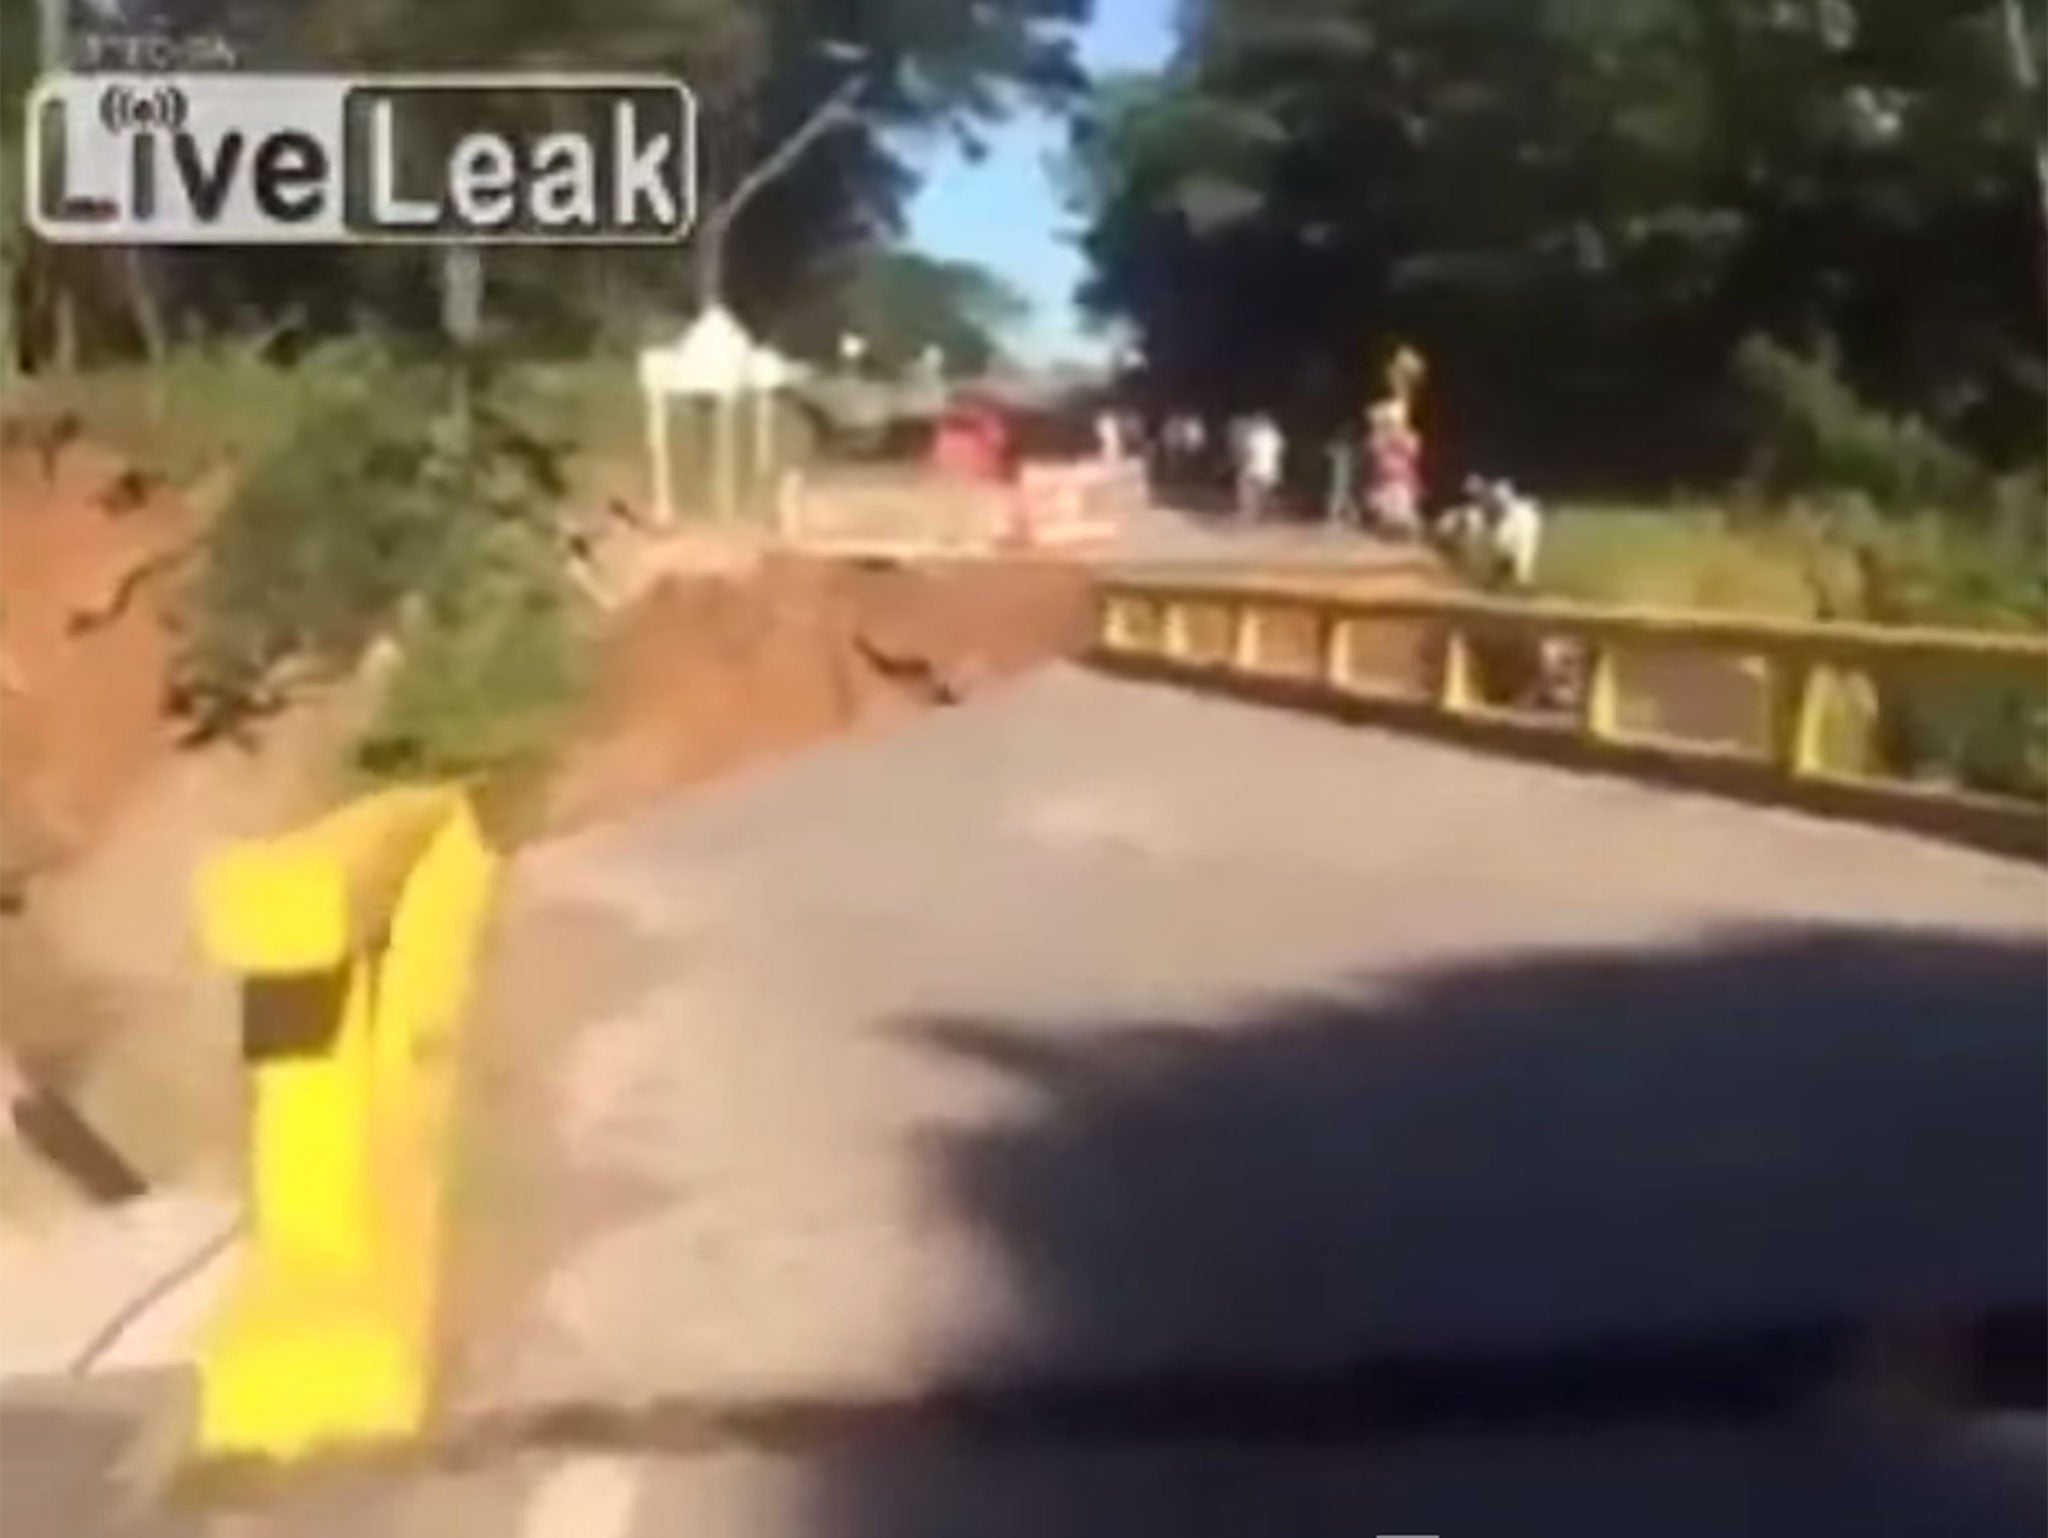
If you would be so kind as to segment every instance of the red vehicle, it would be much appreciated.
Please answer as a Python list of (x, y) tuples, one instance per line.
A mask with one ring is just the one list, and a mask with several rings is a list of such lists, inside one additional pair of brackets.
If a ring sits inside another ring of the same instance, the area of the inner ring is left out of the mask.
[(938, 470), (978, 480), (999, 481), (1011, 479), (1015, 469), (1014, 430), (1008, 411), (996, 403), (977, 397), (964, 397), (954, 402), (939, 420), (932, 441), (932, 463)]

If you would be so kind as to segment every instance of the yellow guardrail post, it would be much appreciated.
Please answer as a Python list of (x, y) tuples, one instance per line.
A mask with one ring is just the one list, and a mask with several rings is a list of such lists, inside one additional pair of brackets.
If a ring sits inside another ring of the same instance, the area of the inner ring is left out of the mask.
[(1467, 713), (1477, 701), (1477, 688), (1469, 640), (1462, 628), (1452, 622), (1444, 628), (1438, 683), (1438, 704), (1447, 714)]
[(213, 960), (243, 977), (245, 1043), (252, 1075), (251, 1252), (200, 1352), (199, 1452), (286, 1458), (326, 1444), (400, 1437), (418, 1430), (428, 1409), (454, 1043), (499, 863), (466, 793), (442, 786), (372, 795), (295, 834), (232, 846), (202, 868), (197, 893), (203, 943)]
[(1131, 622), (1130, 613), (1132, 606), (1129, 601), (1111, 597), (1102, 603), (1100, 614), (1101, 625), (1100, 636), (1104, 643), (1114, 648), (1127, 648), (1135, 644), (1135, 628)]
[(1326, 684), (1341, 691), (1351, 687), (1352, 628), (1350, 622), (1341, 616), (1323, 615), (1318, 618), (1317, 646), (1319, 675)]
[(1170, 599), (1160, 605), (1159, 626), (1160, 648), (1164, 655), (1174, 660), (1187, 660), (1193, 654), (1193, 640), (1189, 614), (1186, 606)]
[(1824, 769), (1829, 688), (1827, 670), (1809, 658), (1779, 660), (1773, 667), (1773, 693), (1775, 708), (1774, 746), (1777, 764), (1789, 775), (1806, 778)]
[(1620, 735), (1620, 690), (1618, 649), (1611, 644), (1595, 642), (1590, 648), (1582, 704), (1582, 730), (1595, 741), (1615, 741)]
[(1262, 610), (1257, 604), (1239, 604), (1233, 611), (1231, 650), (1232, 665), (1242, 672), (1254, 673), (1259, 670), (1263, 653), (1262, 642)]

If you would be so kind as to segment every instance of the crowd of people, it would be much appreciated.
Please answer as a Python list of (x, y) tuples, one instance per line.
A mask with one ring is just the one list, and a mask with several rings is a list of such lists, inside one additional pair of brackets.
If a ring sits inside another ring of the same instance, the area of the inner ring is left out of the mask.
[[(1399, 542), (1431, 540), (1465, 566), (1506, 585), (1526, 589), (1534, 580), (1544, 521), (1540, 504), (1506, 480), (1471, 476), (1464, 481), (1462, 498), (1429, 514), (1423, 438), (1415, 422), (1414, 404), (1426, 373), (1420, 357), (1402, 347), (1386, 367), (1382, 392), (1365, 407), (1357, 429), (1342, 431), (1324, 443), (1321, 516), (1330, 526)], [(1281, 515), (1292, 446), (1276, 417), (1258, 411), (1232, 420), (1219, 447), (1228, 469), (1236, 518), (1250, 524)], [(1194, 413), (1176, 413), (1162, 423), (1151, 451), (1157, 476), (1166, 483), (1185, 485), (1212, 474), (1217, 458), (1206, 421)], [(1107, 412), (1097, 434), (1104, 453), (1125, 453), (1134, 429)]]

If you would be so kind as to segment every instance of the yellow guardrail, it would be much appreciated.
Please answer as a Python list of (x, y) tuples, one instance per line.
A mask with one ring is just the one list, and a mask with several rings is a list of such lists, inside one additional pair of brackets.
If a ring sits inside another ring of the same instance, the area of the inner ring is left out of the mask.
[(241, 977), (244, 1042), (253, 1077), (250, 1255), (201, 1348), (198, 1441), (201, 1455), (289, 1457), (326, 1444), (401, 1436), (419, 1429), (428, 1408), (456, 1037), (500, 862), (468, 793), (459, 787), (398, 789), (365, 798), (300, 831), (229, 847), (200, 870), (197, 895), (201, 940), (211, 959)]
[[(1672, 773), (1689, 782), (1823, 811), (1949, 834), (2007, 852), (2048, 855), (2048, 810), (2032, 800), (1883, 778), (1866, 752), (1847, 751), (1844, 744), (1871, 736), (1877, 707), (1871, 681), (1904, 664), (2030, 679), (2048, 710), (2048, 637), (2029, 634), (1920, 629), (1617, 609), (1418, 591), (1352, 591), (1311, 578), (1212, 578), (1125, 571), (1102, 574), (1097, 583), (1099, 657), (1181, 677), (1217, 680), (1258, 693), (1341, 706), (1375, 719), (1433, 727), (1464, 739), (1531, 748), (1549, 757)], [(1756, 744), (1698, 743), (1625, 724), (1623, 674), (1630, 660), (1675, 653), (1740, 659), (1768, 693), (1768, 724)], [(1565, 642), (1578, 662), (1579, 679), (1568, 714), (1489, 699), (1481, 675), (1485, 646), (1501, 641), (1530, 650)], [(1360, 635), (1390, 627), (1413, 640), (1407, 676), (1368, 676), (1354, 666)], [(1279, 659), (1271, 642), (1290, 623), (1295, 631), (1292, 663)]]

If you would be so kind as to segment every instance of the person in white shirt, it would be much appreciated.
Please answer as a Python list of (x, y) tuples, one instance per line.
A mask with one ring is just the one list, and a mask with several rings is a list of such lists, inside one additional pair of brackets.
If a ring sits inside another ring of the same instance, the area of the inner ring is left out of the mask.
[(1468, 476), (1464, 482), (1462, 500), (1438, 514), (1431, 524), (1431, 534), (1436, 543), (1462, 568), (1469, 568), (1481, 551), (1490, 551), (1491, 531), (1487, 482), (1476, 476)]
[(1492, 482), (1487, 494), (1492, 548), (1514, 587), (1527, 588), (1534, 583), (1542, 532), (1542, 509), (1535, 500), (1521, 493), (1507, 480)]
[(1125, 433), (1123, 421), (1119, 414), (1110, 410), (1104, 410), (1097, 415), (1095, 426), (1099, 461), (1113, 466), (1122, 463), (1125, 456)]
[(1285, 439), (1280, 429), (1270, 416), (1262, 414), (1252, 420), (1244, 433), (1240, 474), (1240, 512), (1243, 517), (1254, 520), (1264, 517), (1271, 506), (1280, 483), (1285, 458)]

